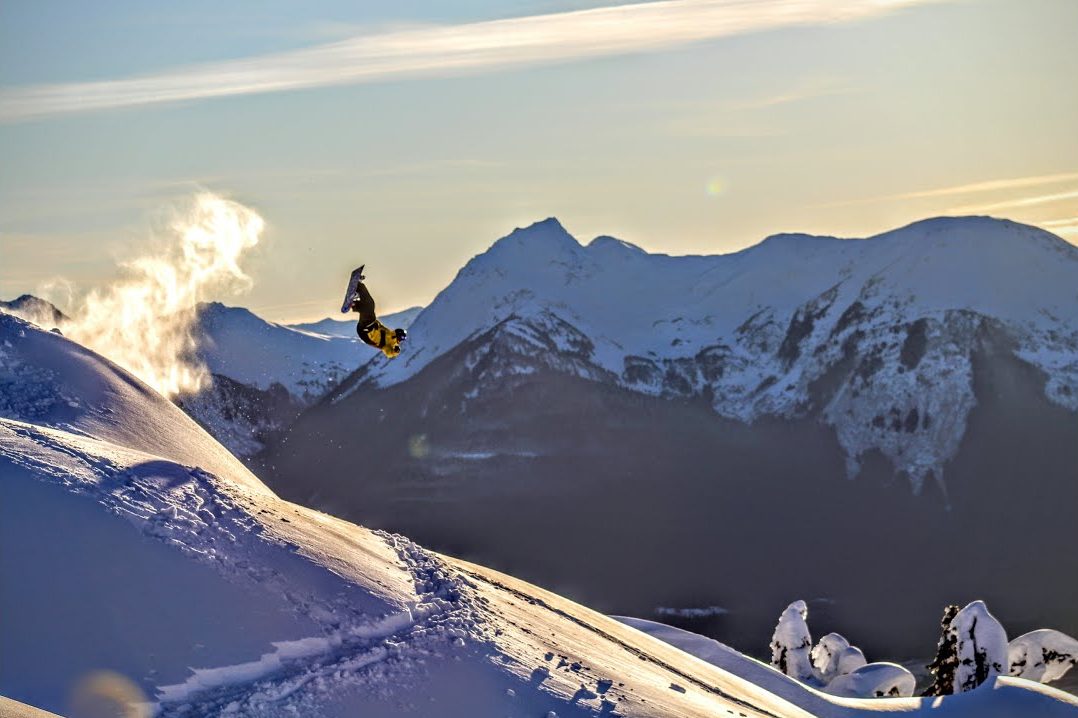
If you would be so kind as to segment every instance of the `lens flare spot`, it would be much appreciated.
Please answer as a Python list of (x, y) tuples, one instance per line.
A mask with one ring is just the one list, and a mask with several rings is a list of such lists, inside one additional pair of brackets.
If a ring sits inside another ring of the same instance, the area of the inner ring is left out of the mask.
[(71, 718), (147, 718), (151, 715), (150, 704), (143, 692), (136, 684), (123, 675), (110, 671), (97, 671), (82, 678), (75, 686), (71, 696), (70, 713)]
[(725, 181), (720, 178), (712, 178), (705, 184), (705, 191), (708, 196), (713, 197), (719, 196), (725, 192), (727, 185)]
[(430, 453), (430, 449), (427, 434), (417, 434), (409, 438), (408, 445), (408, 453), (414, 459), (422, 460), (427, 458)]

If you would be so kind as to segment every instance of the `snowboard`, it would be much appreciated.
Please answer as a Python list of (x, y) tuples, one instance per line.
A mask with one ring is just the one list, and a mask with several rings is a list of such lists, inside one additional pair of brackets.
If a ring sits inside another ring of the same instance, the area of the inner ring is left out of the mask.
[(356, 292), (359, 282), (364, 279), (363, 274), (364, 264), (352, 271), (348, 286), (340, 312), (347, 314), (351, 309), (351, 304), (357, 297)]

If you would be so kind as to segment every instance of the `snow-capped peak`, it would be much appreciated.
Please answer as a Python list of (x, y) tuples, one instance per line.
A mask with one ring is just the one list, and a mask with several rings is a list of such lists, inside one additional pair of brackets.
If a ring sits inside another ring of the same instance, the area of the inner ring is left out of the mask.
[[(861, 453), (877, 448), (910, 475), (915, 489), (956, 451), (973, 404), (971, 354), (983, 321), (1004, 326), (1020, 357), (1048, 373), (1046, 392), (1053, 401), (1078, 411), (1078, 249), (1038, 228), (986, 217), (943, 217), (926, 220), (861, 240), (782, 233), (737, 253), (706, 256), (656, 256), (606, 236), (582, 247), (554, 218), (517, 230), (471, 261), (413, 324), (406, 354), (393, 362), (371, 361), (363, 376), (385, 386), (407, 380), (446, 352), (511, 318), (536, 324), (537, 337), (560, 320), (588, 339), (585, 377), (611, 376), (628, 389), (673, 397), (709, 395), (718, 414), (747, 421), (766, 415), (792, 417), (815, 411), (835, 427), (855, 475)], [(822, 399), (811, 390), (822, 376), (847, 365), (837, 390)]]
[(51, 329), (60, 325), (69, 319), (62, 311), (50, 302), (30, 294), (24, 294), (11, 301), (0, 301), (0, 312), (8, 313), (34, 323), (46, 329)]

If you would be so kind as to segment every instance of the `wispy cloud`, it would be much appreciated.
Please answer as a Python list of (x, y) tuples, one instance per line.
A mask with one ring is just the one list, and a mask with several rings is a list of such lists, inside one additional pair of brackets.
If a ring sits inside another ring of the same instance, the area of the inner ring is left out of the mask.
[(825, 97), (856, 93), (858, 89), (850, 85), (833, 80), (810, 80), (787, 90), (767, 95), (763, 95), (742, 101), (729, 104), (727, 108), (733, 110), (759, 110)]
[(1022, 188), (1063, 182), (1078, 179), (1078, 172), (1072, 172), (1016, 178), (993, 180), (917, 192), (911, 192), (896, 196), (901, 199), (948, 196), (979, 193)]
[(922, 190), (827, 203), (815, 206), (829, 208), (901, 200), (933, 198), (995, 192), (1054, 184), (1078, 180), (1078, 172), (1070, 172), (990, 180)]
[(551, 14), (363, 35), (301, 50), (193, 66), (157, 74), (93, 82), (28, 86), (0, 91), (0, 122), (17, 122), (51, 115), (239, 95), (368, 82), (404, 77), (445, 76), (667, 48), (682, 44), (788, 26), (835, 23), (868, 18), (900, 8), (939, 0), (665, 0)]
[(992, 203), (964, 205), (950, 209), (949, 213), (958, 214), (979, 213), (1007, 209), (1015, 209), (1062, 201), (1072, 199), (1078, 199), (1078, 189), (1069, 191), (1010, 199)]

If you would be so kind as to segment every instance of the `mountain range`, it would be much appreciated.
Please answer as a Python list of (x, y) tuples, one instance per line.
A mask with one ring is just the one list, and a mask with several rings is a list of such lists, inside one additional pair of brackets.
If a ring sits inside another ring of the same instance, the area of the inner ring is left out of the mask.
[[(657, 256), (609, 236), (582, 245), (553, 218), (515, 231), (469, 262), (417, 318), (401, 359), (371, 358), (273, 440), (256, 462), (272, 487), (282, 495), (364, 523), (407, 533), (434, 547), (512, 571), (609, 612), (643, 616), (664, 608), (720, 606), (729, 612), (708, 617), (707, 632), (741, 646), (759, 641), (777, 611), (800, 594), (818, 597), (818, 616), (869, 634), (879, 609), (897, 615), (887, 631), (861, 640), (911, 654), (933, 639), (940, 605), (983, 596), (1013, 624), (1077, 630), (1078, 562), (1057, 547), (1076, 544), (1073, 510), (1078, 496), (1078, 249), (1046, 231), (1004, 220), (963, 216), (927, 220), (863, 240), (779, 234), (741, 252), (712, 256)], [(641, 563), (652, 580), (639, 582)]]

